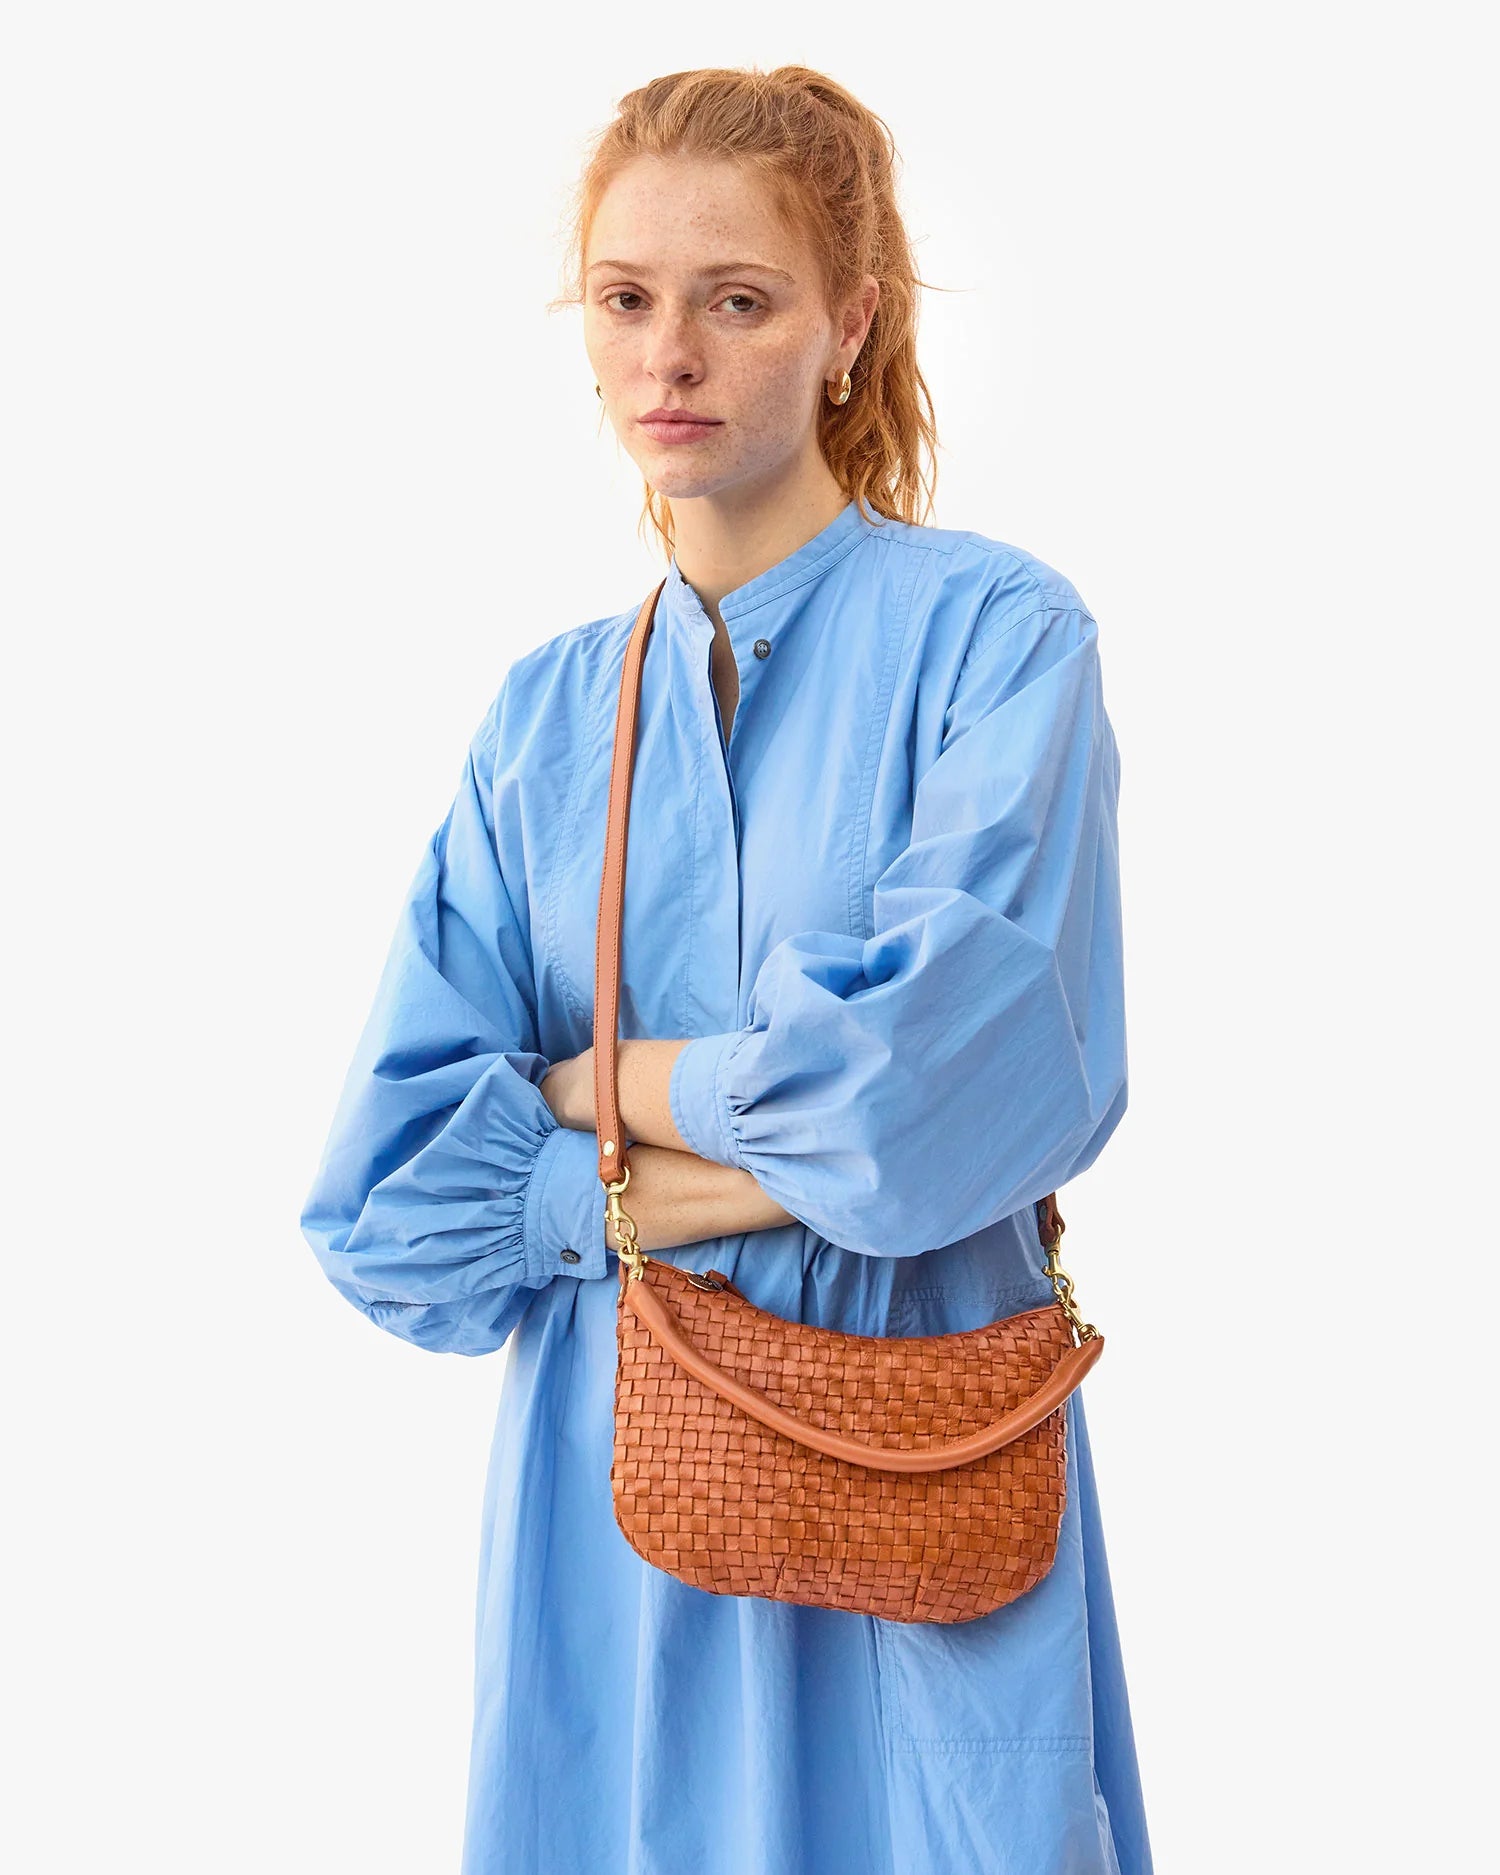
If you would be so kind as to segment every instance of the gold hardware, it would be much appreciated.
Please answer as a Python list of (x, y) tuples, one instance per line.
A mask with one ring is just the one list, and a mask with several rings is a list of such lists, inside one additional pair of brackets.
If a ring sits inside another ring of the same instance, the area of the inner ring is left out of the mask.
[[(624, 1168), (623, 1177), (617, 1182), (604, 1181), (604, 1187), (607, 1194), (606, 1219), (615, 1234), (618, 1255), (628, 1272), (627, 1281), (639, 1280), (650, 1258), (637, 1245), (637, 1226), (620, 1203), (620, 1195), (629, 1185), (631, 1170), (628, 1164)], [(607, 1142), (606, 1151), (613, 1151), (613, 1142)]]
[(1057, 1299), (1075, 1333), (1075, 1345), (1081, 1345), (1083, 1341), (1098, 1337), (1098, 1330), (1094, 1325), (1084, 1322), (1074, 1302), (1073, 1279), (1058, 1261), (1058, 1249), (1064, 1226), (1059, 1217), (1057, 1232), (1047, 1246), (1046, 1273), (1053, 1285)]
[(612, 1155), (615, 1150), (615, 1143), (612, 1139), (604, 1142), (603, 1150), (606, 1155)]

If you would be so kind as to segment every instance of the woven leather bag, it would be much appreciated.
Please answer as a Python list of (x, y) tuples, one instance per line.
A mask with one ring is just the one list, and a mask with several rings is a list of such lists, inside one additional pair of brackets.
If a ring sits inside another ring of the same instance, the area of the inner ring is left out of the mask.
[(611, 1485), (617, 1523), (632, 1547), (650, 1564), (706, 1591), (848, 1610), (900, 1622), (962, 1623), (992, 1611), (1035, 1587), (1054, 1563), (1067, 1486), (1065, 1401), (1103, 1351), (1103, 1335), (1080, 1318), (1057, 1251), (1063, 1224), (1052, 1193), (1038, 1202), (1036, 1215), (1056, 1300), (970, 1331), (911, 1337), (863, 1336), (781, 1318), (756, 1306), (720, 1271), (695, 1272), (642, 1252), (622, 1198), (631, 1177), (618, 1104), (617, 1057), (620, 954), (629, 805), (642, 668), (663, 581), (640, 607), (625, 655), (612, 764), (596, 958), (594, 1086), (601, 1177), (620, 1267)]

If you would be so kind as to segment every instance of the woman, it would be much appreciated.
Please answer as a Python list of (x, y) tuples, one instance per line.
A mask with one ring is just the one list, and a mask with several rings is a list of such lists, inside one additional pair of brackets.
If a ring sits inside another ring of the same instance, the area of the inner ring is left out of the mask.
[[(643, 675), (625, 901), (619, 1088), (632, 1170), (629, 1206), (643, 1249), (728, 1274), (754, 1303), (781, 1316), (871, 1335), (953, 1333), (1049, 1301), (1033, 1204), (1095, 1160), (1127, 1099), (1115, 819), (1119, 760), (1102, 699), (1095, 621), (1069, 580), (1018, 547), (914, 522), (920, 451), (934, 440), (915, 352), (916, 280), (893, 189), (894, 153), (882, 121), (816, 72), (677, 73), (628, 96), (592, 151), (579, 196), (573, 259), (598, 394), (648, 486), (647, 510), (672, 553)], [(1070, 1485), (1056, 1563), (1038, 1586), (992, 1615), (959, 1625), (888, 1623), (848, 1612), (700, 1591), (642, 1561), (614, 1521), (610, 1482), (619, 1264), (606, 1239), (592, 1093), (594, 951), (614, 716), (637, 593), (614, 615), (565, 630), (515, 662), (472, 738), (454, 800), (417, 873), (302, 1223), (327, 1276), (377, 1325), (426, 1349), (478, 1355), (510, 1344), (482, 1529), (473, 1746), (464, 1869), (469, 1873), (696, 1875), (1138, 1875), (1151, 1867), (1080, 1394), (1068, 1402)]]

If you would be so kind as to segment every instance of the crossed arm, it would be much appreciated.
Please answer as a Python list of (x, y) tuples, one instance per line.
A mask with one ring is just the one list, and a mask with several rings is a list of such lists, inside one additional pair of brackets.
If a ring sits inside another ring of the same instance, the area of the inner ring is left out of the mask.
[[(792, 1215), (766, 1195), (750, 1172), (704, 1159), (687, 1147), (673, 1120), (667, 1095), (672, 1066), (686, 1040), (623, 1039), (617, 1045), (617, 1073), (621, 1123), (629, 1143), (630, 1185), (624, 1205), (637, 1227), (637, 1242), (647, 1251), (796, 1222)], [(596, 1129), (593, 1086), (594, 1054), (592, 1046), (579, 1055), (553, 1064), (539, 1086), (559, 1124), (588, 1132)]]

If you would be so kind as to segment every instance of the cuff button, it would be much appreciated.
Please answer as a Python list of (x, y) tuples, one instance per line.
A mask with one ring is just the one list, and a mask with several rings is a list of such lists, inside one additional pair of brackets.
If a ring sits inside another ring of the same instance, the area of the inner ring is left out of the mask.
[(568, 1263), (578, 1263), (581, 1259), (580, 1253), (568, 1247), (564, 1247), (560, 1253), (561, 1259)]

